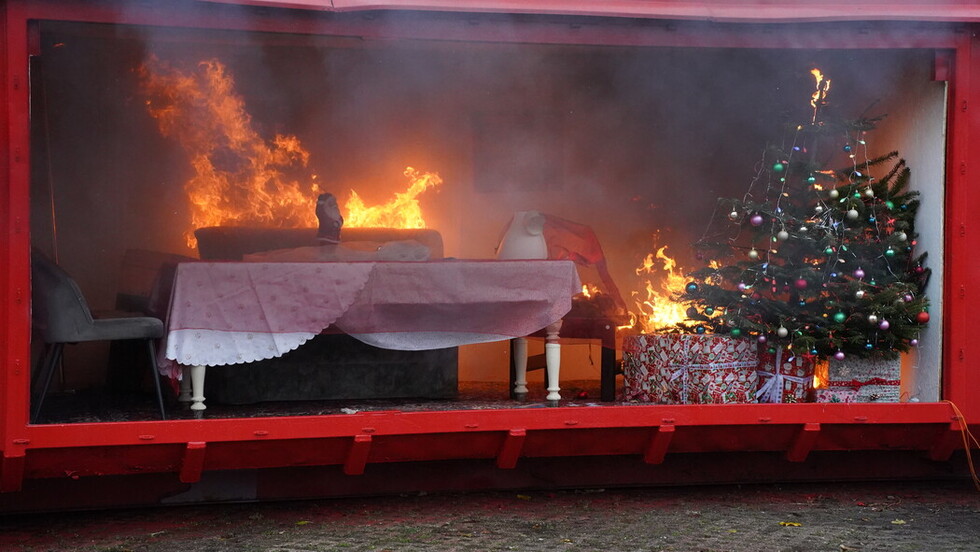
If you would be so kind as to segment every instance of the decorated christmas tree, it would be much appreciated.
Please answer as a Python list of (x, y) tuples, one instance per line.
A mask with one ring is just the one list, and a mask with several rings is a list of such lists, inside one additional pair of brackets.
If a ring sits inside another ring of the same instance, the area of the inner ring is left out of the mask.
[(707, 266), (692, 273), (682, 300), (691, 302), (684, 330), (696, 333), (717, 333), (740, 337), (753, 337), (773, 352), (778, 348), (825, 357), (893, 358), (917, 344), (919, 332), (929, 319), (927, 298), (922, 294), (930, 272), (924, 267), (925, 255), (916, 253), (915, 217), (919, 204), (918, 193), (908, 189), (911, 171), (897, 152), (875, 155), (869, 143), (880, 117), (842, 118), (826, 100), (831, 83), (814, 70), (817, 86), (812, 98), (812, 119), (787, 126), (782, 143), (767, 146), (756, 175), (741, 198), (722, 198), (703, 236), (694, 245)]

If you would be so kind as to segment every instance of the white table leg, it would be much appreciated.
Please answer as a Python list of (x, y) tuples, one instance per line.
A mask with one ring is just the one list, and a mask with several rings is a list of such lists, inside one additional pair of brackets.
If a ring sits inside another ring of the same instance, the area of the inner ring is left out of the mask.
[(561, 398), (559, 382), (560, 368), (560, 346), (558, 334), (562, 324), (560, 320), (546, 327), (545, 357), (546, 359), (546, 368), (549, 385), (547, 389), (548, 393), (546, 399), (551, 405), (556, 405)]
[(198, 411), (207, 409), (204, 403), (205, 399), (203, 392), (206, 372), (206, 366), (200, 365), (193, 365), (191, 368), (191, 382), (193, 394), (191, 398), (193, 402), (189, 409)]
[(518, 399), (523, 399), (528, 392), (526, 379), (527, 367), (527, 340), (525, 337), (513, 338), (513, 360), (515, 368), (515, 383), (514, 392)]

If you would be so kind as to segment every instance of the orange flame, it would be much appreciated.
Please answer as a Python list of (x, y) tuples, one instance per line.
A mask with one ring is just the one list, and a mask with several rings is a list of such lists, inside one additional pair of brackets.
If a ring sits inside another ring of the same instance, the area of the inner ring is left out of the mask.
[[(321, 190), (316, 181), (318, 177), (307, 168), (310, 155), (296, 136), (277, 134), (270, 142), (263, 139), (253, 127), (244, 99), (236, 93), (234, 79), (219, 60), (202, 61), (192, 71), (183, 71), (151, 57), (139, 70), (148, 111), (156, 121), (162, 135), (176, 138), (187, 153), (195, 173), (185, 184), (191, 215), (190, 228), (184, 233), (189, 248), (197, 246), (192, 232), (199, 227), (226, 225), (253, 225), (267, 227), (315, 227), (318, 223), (315, 212), (316, 199)], [(403, 173), (410, 182), (409, 189), (382, 206), (367, 207), (354, 190), (346, 204), (345, 225), (351, 227), (378, 226), (400, 228), (425, 228), (425, 224), (417, 197), (427, 189), (439, 185), (442, 181), (438, 175), (407, 167)]]
[(201, 61), (194, 70), (185, 72), (151, 57), (140, 69), (148, 111), (157, 121), (161, 134), (176, 138), (188, 154), (195, 174), (184, 184), (191, 210), (191, 226), (185, 233), (188, 247), (196, 246), (192, 231), (200, 227), (231, 224), (285, 227), (316, 225), (315, 200), (319, 192), (315, 176), (306, 168), (310, 156), (295, 136), (278, 134), (269, 143), (253, 129), (243, 98), (235, 93), (234, 80), (218, 60)]
[(813, 108), (813, 114), (812, 123), (816, 122), (819, 107), (824, 104), (831, 85), (831, 80), (825, 78), (819, 69), (815, 68), (810, 71), (815, 80), (815, 90), (812, 96), (810, 104)]
[(358, 194), (352, 190), (350, 197), (345, 204), (346, 213), (344, 226), (353, 227), (421, 228), (425, 228), (426, 224), (423, 218), (420, 204), (417, 197), (428, 188), (437, 186), (443, 182), (438, 174), (420, 171), (408, 166), (403, 173), (410, 183), (407, 191), (400, 193), (396, 193), (394, 198), (385, 204), (371, 207), (366, 206)]
[(585, 298), (589, 299), (600, 293), (600, 288), (596, 284), (590, 283), (583, 283), (582, 288), (581, 295)]
[(665, 272), (658, 290), (648, 278), (645, 282), (646, 297), (641, 297), (641, 292), (633, 291), (632, 296), (638, 309), (637, 313), (629, 312), (633, 327), (644, 333), (651, 333), (674, 326), (687, 318), (685, 305), (674, 300), (675, 296), (683, 292), (687, 280), (682, 270), (677, 270), (676, 261), (665, 253), (667, 246), (663, 246), (654, 253), (648, 254), (644, 259), (641, 266), (636, 269), (637, 276), (653, 274), (657, 269), (657, 265), (661, 264), (660, 270)]

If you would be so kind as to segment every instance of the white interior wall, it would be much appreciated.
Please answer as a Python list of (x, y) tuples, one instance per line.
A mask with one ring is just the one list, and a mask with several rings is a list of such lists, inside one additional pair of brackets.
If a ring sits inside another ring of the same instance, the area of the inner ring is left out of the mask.
[(889, 115), (879, 129), (885, 141), (905, 158), (911, 170), (910, 188), (919, 191), (921, 203), (916, 222), (916, 229), (919, 234), (915, 253), (929, 252), (925, 265), (933, 272), (925, 292), (930, 303), (930, 322), (921, 333), (919, 347), (903, 358), (901, 396), (903, 400), (924, 401), (938, 401), (941, 397), (943, 336), (942, 320), (943, 312), (944, 244), (945, 164), (947, 83), (935, 82), (921, 72), (923, 68), (907, 67), (902, 81), (904, 93), (895, 97), (895, 102), (889, 109)]

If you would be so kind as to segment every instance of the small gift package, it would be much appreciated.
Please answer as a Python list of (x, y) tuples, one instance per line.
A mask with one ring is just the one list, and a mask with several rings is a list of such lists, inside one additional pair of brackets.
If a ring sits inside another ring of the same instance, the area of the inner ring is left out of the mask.
[(793, 354), (791, 351), (779, 348), (775, 353), (764, 352), (759, 354), (759, 364), (758, 368), (759, 388), (757, 393), (758, 401), (762, 403), (789, 403), (806, 402), (812, 388), (817, 359), (814, 355)]
[(665, 404), (710, 404), (755, 402), (757, 383), (756, 369), (758, 361), (756, 344), (750, 340), (733, 338), (724, 335), (686, 334), (631, 335), (623, 339), (624, 399)]
[(856, 402), (857, 396), (857, 391), (853, 389), (837, 387), (831, 388), (824, 388), (814, 389), (812, 393), (813, 402), (826, 403), (847, 403)]
[(828, 389), (851, 390), (855, 392), (854, 402), (898, 402), (900, 397), (901, 358), (889, 359), (865, 359), (853, 357), (848, 357), (842, 360), (831, 359), (829, 365), (829, 376)]

